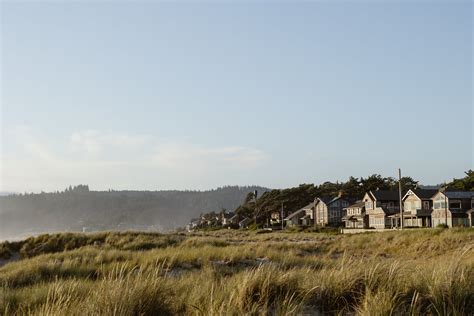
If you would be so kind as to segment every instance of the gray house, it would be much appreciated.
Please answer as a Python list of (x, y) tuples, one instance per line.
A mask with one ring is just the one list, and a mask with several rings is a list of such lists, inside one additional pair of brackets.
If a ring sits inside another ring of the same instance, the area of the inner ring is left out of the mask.
[[(474, 208), (474, 192), (468, 191), (449, 191), (445, 192), (439, 192), (434, 195), (432, 199), (433, 201), (433, 210), (431, 214), (432, 226), (435, 227), (441, 224), (445, 224), (450, 227), (462, 226), (466, 227), (472, 225), (472, 212), (468, 212)], [(468, 222), (471, 218), (471, 223)]]
[(470, 227), (474, 227), (474, 197), (471, 202), (471, 208), (468, 212), (467, 210), (468, 218), (468, 226)]
[(250, 225), (253, 221), (253, 219), (247, 217), (243, 219), (238, 223), (240, 229), (241, 228), (247, 228), (249, 224)]
[(369, 228), (375, 228), (380, 229), (389, 228), (398, 225), (393, 221), (397, 219), (389, 218), (389, 216), (400, 212), (399, 201), (399, 192), (395, 191), (381, 190), (374, 191), (370, 191), (365, 194), (363, 201), (365, 204), (365, 209), (367, 214), (369, 218)]
[(368, 216), (365, 210), (365, 203), (362, 201), (358, 201), (344, 209), (346, 215), (341, 219), (345, 224), (345, 228), (368, 228)]
[(344, 213), (343, 209), (349, 206), (349, 202), (340, 195), (336, 197), (323, 197), (315, 199), (315, 214), (314, 216), (316, 220), (315, 224), (321, 226), (336, 226), (341, 224)]
[[(431, 227), (431, 215), (433, 204), (432, 198), (439, 190), (416, 189), (414, 190), (410, 190), (404, 195), (402, 199), (403, 207), (403, 219), (404, 227)], [(397, 213), (388, 217), (395, 218), (399, 220), (401, 214)]]
[(285, 218), (284, 219), (285, 222), (287, 227), (296, 226), (308, 226), (313, 225), (313, 221), (314, 203), (310, 203), (304, 207), (292, 213)]

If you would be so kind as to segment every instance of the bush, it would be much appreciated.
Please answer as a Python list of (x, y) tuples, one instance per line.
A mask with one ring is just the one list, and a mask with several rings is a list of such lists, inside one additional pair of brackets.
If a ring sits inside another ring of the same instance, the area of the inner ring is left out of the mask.
[(2, 244), (1, 246), (0, 244), (0, 259), (4, 259), (7, 260), (11, 258), (12, 254), (11, 250), (9, 249), (7, 245)]

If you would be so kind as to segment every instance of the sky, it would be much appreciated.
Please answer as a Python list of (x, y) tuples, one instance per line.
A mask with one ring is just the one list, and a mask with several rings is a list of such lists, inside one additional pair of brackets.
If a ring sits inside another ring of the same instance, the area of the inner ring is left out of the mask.
[(425, 184), (435, 184), (464, 176), (464, 171), (474, 169), (472, 56), (473, 6), (471, 1), (164, 1), (0, 1), (1, 101), (0, 191), (31, 192), (62, 190), (72, 184), (88, 184), (93, 190), (122, 189), (207, 189), (227, 185), (259, 185), (278, 188), (328, 181), (345, 181), (349, 176), (364, 177), (375, 173), (395, 177), (399, 170)]

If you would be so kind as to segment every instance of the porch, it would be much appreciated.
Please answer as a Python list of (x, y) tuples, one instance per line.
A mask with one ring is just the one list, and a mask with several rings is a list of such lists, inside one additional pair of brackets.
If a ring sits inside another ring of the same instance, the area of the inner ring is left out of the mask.
[[(421, 216), (416, 214), (408, 213), (403, 213), (403, 227), (431, 227), (431, 217), (429, 216)], [(396, 213), (398, 214), (389, 215), (388, 217), (390, 221), (390, 224), (391, 228), (399, 228), (401, 223), (401, 218), (400, 214)]]

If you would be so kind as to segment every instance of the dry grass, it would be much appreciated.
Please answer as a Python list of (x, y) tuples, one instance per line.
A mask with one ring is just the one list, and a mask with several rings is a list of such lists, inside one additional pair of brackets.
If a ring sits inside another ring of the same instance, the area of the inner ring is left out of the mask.
[(274, 315), (309, 314), (319, 312), (330, 314), (394, 315), (466, 315), (474, 311), (474, 231), (470, 229), (446, 230), (418, 230), (345, 236), (311, 233), (281, 233), (258, 234), (254, 232), (228, 231), (201, 233), (186, 237), (179, 236), (154, 236), (161, 240), (180, 240), (146, 250), (127, 246), (145, 240), (155, 245), (162, 242), (150, 240), (151, 236), (108, 234), (109, 241), (99, 245), (86, 243), (81, 247), (63, 252), (41, 254), (0, 267), (0, 313), (7, 315), (163, 315), (171, 314), (206, 315)]

